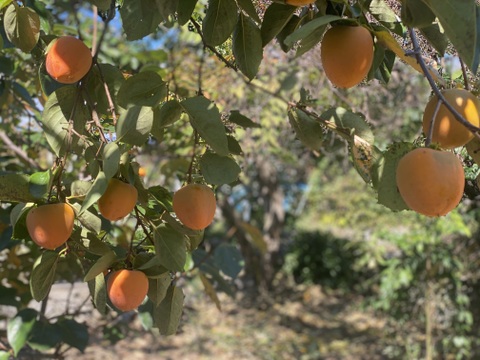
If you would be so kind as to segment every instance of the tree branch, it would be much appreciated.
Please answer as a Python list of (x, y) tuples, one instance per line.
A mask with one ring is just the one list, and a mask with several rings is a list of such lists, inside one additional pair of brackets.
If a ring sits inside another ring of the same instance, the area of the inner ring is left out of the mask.
[(31, 166), (32, 168), (40, 170), (41, 168), (36, 162), (29, 158), (25, 151), (13, 143), (13, 142), (8, 136), (6, 133), (0, 130), (0, 138), (10, 150), (14, 153), (24, 162)]
[(447, 108), (455, 117), (456, 120), (458, 121), (470, 131), (475, 134), (480, 132), (480, 128), (475, 126), (465, 119), (446, 99), (441, 91), (436, 84), (429, 71), (422, 57), (420, 47), (418, 43), (416, 35), (413, 29), (409, 27), (409, 34), (411, 38), (413, 46), (413, 53), (416, 59), (428, 81), (433, 91), (438, 98)]

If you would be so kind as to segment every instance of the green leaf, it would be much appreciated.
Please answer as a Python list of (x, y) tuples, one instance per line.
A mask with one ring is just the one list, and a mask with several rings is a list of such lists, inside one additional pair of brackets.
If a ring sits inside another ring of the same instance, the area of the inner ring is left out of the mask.
[(208, 183), (216, 185), (229, 184), (237, 180), (240, 173), (241, 169), (234, 159), (229, 156), (222, 156), (208, 151), (200, 158), (200, 168), (205, 179)]
[(182, 25), (186, 24), (190, 19), (194, 10), (198, 0), (181, 0), (183, 1), (178, 1), (177, 8), (178, 24)]
[(10, 2), (11, 4), (13, 0), (0, 0), (0, 10), (4, 8), (10, 4)]
[(215, 304), (218, 310), (221, 311), (221, 304), (217, 294), (213, 285), (206, 275), (200, 272), (199, 275), (205, 290), (205, 292)]
[(80, 323), (72, 319), (62, 318), (55, 324), (61, 329), (62, 337), (63, 341), (67, 344), (77, 349), (82, 352), (84, 351), (88, 343), (89, 338), (88, 329), (88, 325)]
[(159, 104), (164, 99), (167, 94), (166, 84), (156, 72), (150, 71), (144, 71), (130, 77), (123, 83), (118, 92), (117, 97), (118, 104), (123, 107), (126, 108), (133, 106), (148, 106), (153, 107)]
[(15, 356), (17, 356), (18, 352), (23, 348), (34, 327), (38, 313), (35, 309), (26, 308), (18, 312), (13, 318), (8, 321), (7, 328), (7, 337), (10, 344), (13, 350)]
[(89, 181), (80, 180), (76, 180), (71, 183), (70, 190), (72, 198), (73, 197), (80, 197), (85, 196), (88, 192), (92, 185), (93, 184)]
[(192, 125), (199, 134), (213, 149), (217, 154), (225, 156), (229, 154), (228, 147), (228, 142), (224, 125), (221, 120), (220, 112), (214, 103), (202, 96), (196, 96), (198, 97), (188, 98), (180, 103), (189, 116)]
[(110, 8), (111, 0), (88, 0), (90, 3), (98, 7), (99, 10), (103, 10), (104, 11), (109, 9)]
[(438, 23), (434, 23), (430, 25), (422, 28), (420, 30), (423, 36), (428, 40), (441, 56), (445, 56), (444, 55), (449, 43), (447, 38), (443, 30)]
[(51, 251), (44, 251), (42, 255), (35, 261), (30, 277), (30, 287), (31, 293), (33, 297), (36, 301), (40, 301), (44, 299), (48, 294), (53, 283), (55, 279), (55, 275), (56, 269), (58, 263), (59, 257), (58, 253)]
[(260, 23), (261, 21), (258, 15), (256, 8), (252, 2), (252, 0), (237, 0), (237, 2), (241, 9), (247, 13), (250, 18), (252, 18), (255, 22)]
[(427, 4), (439, 20), (446, 34), (458, 52), (460, 56), (474, 73), (476, 74), (480, 60), (480, 32), (480, 9), (476, 4), (475, 0), (446, 0), (442, 1), (434, 0), (423, 0), (424, 3)]
[(297, 8), (298, 7), (273, 2), (266, 10), (261, 27), (262, 44), (264, 48), (271, 40), (272, 40), (276, 37), (287, 24), (290, 20)]
[(19, 7), (15, 4), (11, 4), (7, 9), (4, 15), (3, 23), (4, 23), (5, 32), (9, 41), (24, 52), (29, 53), (35, 46), (39, 40), (40, 30), (40, 18), (34, 10), (28, 7)]
[(155, 306), (158, 306), (165, 297), (172, 281), (170, 273), (166, 272), (159, 277), (151, 279), (150, 277), (149, 281), (148, 296)]
[(92, 297), (93, 303), (95, 307), (101, 315), (106, 315), (107, 294), (105, 278), (102, 271), (102, 273), (100, 273), (93, 279), (88, 282), (88, 286)]
[(117, 136), (117, 141), (121, 141), (133, 145), (141, 146), (146, 142), (153, 125), (154, 114), (151, 107), (144, 107), (134, 106), (121, 113), (116, 126)]
[[(324, 25), (318, 27), (306, 36), (299, 41), (295, 56), (299, 57), (313, 48), (319, 43), (328, 25)], [(287, 45), (284, 40), (285, 47), (290, 48), (294, 45)]]
[(340, 20), (341, 17), (333, 15), (324, 15), (313, 20), (305, 24), (285, 38), (284, 42), (286, 46), (292, 46), (295, 42), (306, 38), (319, 29), (321, 29), (322, 34), (325, 29), (325, 26), (334, 21)]
[(33, 207), (32, 203), (28, 204), (20, 203), (15, 205), (10, 214), (10, 222), (13, 226), (13, 230), (12, 239), (28, 239), (30, 236), (27, 229), (26, 224), (26, 217), (29, 210)]
[(229, 244), (223, 244), (219, 245), (214, 252), (214, 259), (215, 263), (223, 273), (233, 279), (235, 279), (243, 268), (244, 266), (244, 260), (241, 253), (236, 246)]
[(261, 125), (252, 121), (252, 120), (247, 117), (243, 115), (237, 110), (232, 110), (230, 113), (229, 120), (228, 118), (229, 121), (238, 125), (244, 128), (261, 128)]
[(266, 241), (264, 239), (262, 231), (257, 227), (246, 222), (242, 222), (241, 225), (242, 229), (248, 234), (247, 239), (263, 254), (265, 254), (268, 250)]
[(79, 137), (69, 133), (70, 124), (69, 120), (73, 113), (72, 125), (78, 134), (83, 134), (87, 119), (91, 118), (87, 111), (87, 107), (83, 106), (82, 98), (78, 95), (76, 87), (72, 86), (63, 86), (50, 95), (45, 105), (41, 120), (43, 124), (43, 129), (48, 142), (50, 146), (57, 156), (63, 156), (67, 150), (74, 150), (74, 147), (78, 142), (80, 146)]
[(261, 62), (263, 58), (263, 53), (261, 33), (260, 30), (252, 20), (241, 13), (234, 32), (233, 39), (233, 51), (238, 68), (251, 80), (254, 78), (258, 71)]
[(217, 46), (223, 44), (233, 32), (235, 25), (237, 21), (238, 11), (236, 3), (234, 0), (209, 0), (208, 4), (208, 8), (202, 24), (202, 31), (207, 44), (213, 46)]
[(162, 265), (169, 270), (174, 271), (182, 271), (186, 260), (186, 241), (185, 236), (168, 225), (162, 224), (155, 229), (154, 235), (155, 251), (157, 256), (160, 260), (161, 265)]
[(45, 320), (36, 322), (32, 331), (28, 339), (28, 345), (34, 349), (38, 351), (46, 351), (58, 345), (62, 340), (61, 334), (61, 330), (55, 324), (51, 324)]
[(99, 64), (92, 67), (92, 70), (89, 72), (88, 79), (85, 84), (86, 90), (96, 102), (96, 109), (99, 114), (109, 115), (111, 113), (110, 104), (106, 93), (105, 84), (108, 88), (116, 112), (120, 112), (120, 107), (118, 106), (117, 95), (120, 89), (125, 82), (126, 81), (121, 71), (115, 66), (108, 64)]
[[(10, 353), (6, 351), (0, 350), (0, 360), (9, 360), (10, 356)], [(0, 42), (1, 44), (1, 39)]]
[(30, 189), (29, 176), (24, 174), (6, 174), (4, 175), (0, 175), (0, 201), (5, 202), (34, 202), (38, 199), (30, 193)]
[(172, 335), (176, 333), (182, 315), (184, 296), (182, 289), (175, 286), (176, 285), (171, 285), (168, 289), (166, 296), (158, 306), (154, 310), (154, 321), (155, 325), (159, 330), (161, 335)]
[(435, 19), (435, 15), (427, 5), (421, 0), (402, 0), (401, 14), (402, 22), (409, 27), (415, 27), (420, 28), (428, 26), (432, 24)]
[(105, 175), (104, 171), (100, 171), (97, 176), (93, 184), (86, 195), (79, 213), (78, 215), (80, 215), (97, 201), (103, 194), (106, 190), (108, 185), (108, 180)]
[(90, 233), (88, 234), (87, 235), (87, 239), (83, 239), (83, 244), (87, 251), (92, 254), (100, 256), (102, 256), (110, 252), (111, 250), (109, 246), (104, 242), (98, 239), (94, 234)]
[(321, 114), (321, 118), (325, 120), (333, 121), (336, 125), (338, 127), (349, 131), (350, 135), (351, 135), (350, 140), (353, 140), (353, 135), (356, 135), (362, 138), (366, 141), (370, 143), (374, 143), (374, 136), (370, 126), (366, 121), (363, 115), (349, 111), (341, 107), (333, 108), (328, 110)]
[(397, 14), (392, 10), (385, 0), (373, 0), (370, 2), (369, 9), (370, 13), (377, 19), (383, 23), (394, 23), (398, 22)]
[(323, 143), (324, 131), (320, 123), (309, 116), (300, 109), (292, 108), (288, 110), (288, 115), (289, 121), (293, 128), (298, 138), (304, 145), (313, 150), (319, 150)]
[(106, 145), (103, 149), (103, 153), (102, 157), (103, 159), (103, 171), (107, 179), (111, 178), (117, 173), (120, 161), (121, 153), (119, 148), (117, 144), (112, 142)]
[(109, 251), (98, 259), (92, 266), (89, 270), (85, 276), (83, 281), (86, 282), (90, 281), (96, 278), (98, 274), (102, 274), (106, 270), (115, 262), (117, 258), (115, 252), (111, 251)]
[(160, 107), (154, 109), (154, 118), (151, 132), (155, 137), (160, 138), (163, 136), (163, 129), (171, 125), (180, 119), (183, 109), (179, 102), (176, 100), (169, 100)]
[(156, 31), (157, 28), (163, 18), (159, 11), (156, 11), (156, 0), (136, 0), (134, 1), (124, 1), (123, 5), (120, 9), (120, 13), (125, 33), (128, 41), (138, 40)]
[[(293, 47), (291, 46), (287, 46), (285, 43), (285, 39), (302, 25), (302, 24), (306, 19), (306, 17), (300, 17), (296, 15), (293, 15), (290, 19), (289, 21), (283, 28), (276, 36), (276, 38), (282, 49), (282, 51), (287, 52)], [(297, 52), (297, 56), (299, 56), (298, 54)]]
[(373, 185), (378, 184), (376, 187), (378, 191), (378, 202), (394, 211), (409, 209), (400, 194), (396, 184), (396, 169), (399, 161), (403, 156), (414, 148), (411, 143), (395, 143), (388, 148), (383, 154), (383, 159), (374, 170), (376, 174)]
[(29, 190), (32, 196), (38, 199), (40, 199), (49, 192), (53, 180), (51, 170), (49, 170), (42, 172), (37, 172), (29, 176)]
[(160, 14), (162, 15), (163, 21), (167, 21), (169, 16), (174, 14), (176, 10), (177, 6), (178, 0), (156, 0), (156, 6)]

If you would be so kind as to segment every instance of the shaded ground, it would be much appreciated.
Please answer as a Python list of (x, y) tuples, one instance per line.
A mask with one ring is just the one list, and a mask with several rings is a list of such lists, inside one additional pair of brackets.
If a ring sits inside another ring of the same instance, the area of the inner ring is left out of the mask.
[[(238, 359), (342, 359), (369, 360), (386, 358), (382, 354), (382, 329), (385, 322), (359, 309), (358, 302), (353, 299), (324, 294), (319, 287), (311, 287), (288, 293), (263, 310), (251, 306), (247, 308), (241, 299), (233, 300), (225, 296), (221, 296), (223, 311), (219, 312), (214, 305), (203, 293), (186, 289), (186, 309), (179, 334), (171, 337), (164, 337), (144, 331), (135, 313), (125, 314), (121, 320), (129, 324), (127, 337), (113, 345), (102, 339), (102, 334), (95, 328), (103, 322), (98, 315), (84, 317), (92, 329), (90, 343), (84, 354), (72, 349), (65, 354), (67, 359), (119, 359), (139, 360), (143, 359), (188, 360), (218, 359), (223, 360)], [(56, 300), (50, 302), (51, 309), (64, 309), (65, 290), (59, 287), (54, 293)], [(87, 290), (81, 287), (73, 292), (73, 298), (80, 302)]]

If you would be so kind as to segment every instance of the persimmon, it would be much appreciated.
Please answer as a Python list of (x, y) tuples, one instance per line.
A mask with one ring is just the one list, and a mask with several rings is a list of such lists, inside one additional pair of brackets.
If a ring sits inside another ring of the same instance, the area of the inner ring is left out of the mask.
[[(443, 148), (449, 149), (462, 146), (469, 142), (474, 136), (472, 132), (467, 129), (464, 125), (459, 122), (443, 103), (440, 106), (434, 120), (433, 117), (439, 99), (435, 94), (426, 105), (423, 117), (423, 130), (425, 135), (428, 135), (432, 118), (434, 123), (432, 135), (432, 142), (437, 143)], [(448, 102), (468, 121), (472, 124), (478, 127), (480, 122), (480, 101), (471, 93), (464, 89), (455, 89), (445, 89), (442, 93)]]
[(115, 178), (111, 178), (109, 182), (108, 186), (104, 194), (98, 199), (98, 208), (103, 217), (109, 220), (114, 221), (122, 219), (130, 213), (136, 205), (138, 197), (138, 190), (132, 185)]
[(135, 309), (142, 303), (148, 292), (149, 283), (146, 275), (142, 272), (138, 270), (134, 270), (122, 269), (111, 273), (108, 277), (107, 282), (107, 293), (110, 300), (117, 309), (124, 311), (129, 311)]
[(289, 5), (296, 6), (303, 6), (311, 4), (315, 2), (317, 0), (286, 0), (285, 3)]
[(326, 76), (330, 80), (332, 84), (340, 88), (350, 88), (360, 83), (368, 73), (372, 65), (374, 52), (373, 41), (370, 31), (361, 26), (335, 25), (326, 32), (321, 42), (321, 59)]
[(45, 64), (47, 73), (58, 82), (65, 84), (72, 84), (77, 82), (85, 76), (91, 68), (92, 62), (92, 57), (90, 49), (79, 39), (72, 36), (62, 36), (55, 40), (47, 50), (46, 60)]
[(42, 205), (32, 209), (27, 213), (26, 222), (28, 232), (33, 241), (38, 245), (49, 250), (53, 250), (62, 245), (68, 240), (72, 233), (74, 224), (75, 214), (73, 208), (69, 205), (65, 203), (57, 203), (53, 204)]
[(441, 151), (428, 148), (418, 148), (403, 156), (399, 162), (396, 171), (396, 180), (398, 189), (406, 204), (413, 210), (421, 214), (433, 217), (446, 215), (458, 205), (464, 193), (465, 177), (462, 163), (453, 153), (445, 151)]
[(147, 172), (146, 173), (146, 169), (143, 167), (139, 167), (138, 171), (138, 175), (141, 177), (145, 177)]
[(214, 193), (208, 186), (201, 184), (189, 184), (176, 191), (173, 196), (173, 209), (180, 221), (186, 226), (195, 230), (201, 230), (210, 225), (213, 220), (216, 209), (216, 201)]

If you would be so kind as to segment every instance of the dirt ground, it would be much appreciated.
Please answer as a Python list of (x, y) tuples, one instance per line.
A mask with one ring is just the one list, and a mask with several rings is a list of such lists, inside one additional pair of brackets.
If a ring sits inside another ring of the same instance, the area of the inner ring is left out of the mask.
[[(91, 312), (91, 304), (87, 300), (82, 308), (86, 313), (79, 320), (88, 323), (90, 330), (90, 342), (84, 354), (75, 349), (71, 349), (65, 353), (65, 359), (105, 360), (118, 359), (141, 360), (146, 359), (185, 360), (202, 360), (297, 359), (304, 360), (319, 359), (372, 360), (385, 358), (382, 354), (382, 331), (384, 322), (371, 314), (360, 309), (357, 300), (333, 295), (326, 295), (319, 286), (299, 288), (279, 296), (268, 305), (259, 306), (240, 297), (232, 299), (219, 293), (222, 305), (221, 313), (205, 294), (197, 290), (185, 288), (186, 298), (186, 306), (178, 334), (174, 336), (165, 337), (143, 329), (136, 313), (132, 312), (119, 317), (115, 320), (128, 331), (123, 339), (113, 344), (104, 339), (100, 328), (105, 322), (96, 311)], [(47, 308), (47, 316), (63, 312), (67, 306), (66, 299), (70, 298), (68, 306), (73, 308), (88, 298), (88, 291), (84, 284), (76, 284), (72, 290), (68, 284), (55, 284)]]

